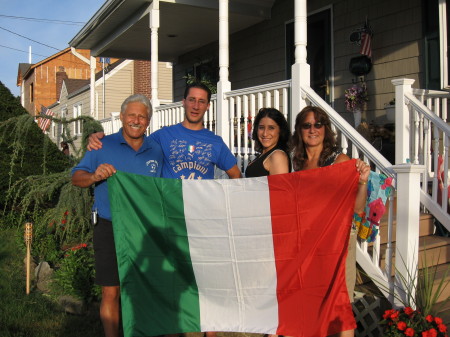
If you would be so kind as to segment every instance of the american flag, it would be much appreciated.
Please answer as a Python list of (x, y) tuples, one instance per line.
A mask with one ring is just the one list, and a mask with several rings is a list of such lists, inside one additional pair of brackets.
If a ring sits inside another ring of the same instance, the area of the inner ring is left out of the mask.
[(372, 39), (373, 33), (369, 25), (368, 24), (367, 19), (363, 29), (361, 33), (361, 45), (360, 54), (365, 55), (370, 58), (372, 58)]
[(46, 118), (47, 116), (50, 117), (54, 116), (54, 112), (47, 108), (43, 106), (42, 105), (40, 116), (46, 116), (44, 117), (39, 117), (38, 124), (39, 128), (41, 128), (44, 133), (50, 125), (51, 123), (51, 118)]

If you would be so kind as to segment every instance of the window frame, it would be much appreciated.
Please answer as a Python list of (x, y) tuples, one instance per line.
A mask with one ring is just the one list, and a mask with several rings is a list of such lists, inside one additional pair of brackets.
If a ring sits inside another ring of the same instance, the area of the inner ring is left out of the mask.
[[(81, 125), (82, 127), (82, 121), (80, 120), (76, 121), (74, 121), (72, 127), (74, 135), (78, 136), (82, 134)], [(78, 103), (73, 105), (73, 117), (74, 119), (81, 116), (82, 114), (82, 103)]]

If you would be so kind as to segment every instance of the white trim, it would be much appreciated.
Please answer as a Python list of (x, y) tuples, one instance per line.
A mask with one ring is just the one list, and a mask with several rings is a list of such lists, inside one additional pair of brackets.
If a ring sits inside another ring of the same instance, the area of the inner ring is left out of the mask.
[(446, 4), (446, 0), (439, 0), (439, 32), (440, 54), (440, 58), (441, 88), (445, 89), (449, 89), (450, 85), (448, 75), (448, 65), (447, 30), (447, 19)]

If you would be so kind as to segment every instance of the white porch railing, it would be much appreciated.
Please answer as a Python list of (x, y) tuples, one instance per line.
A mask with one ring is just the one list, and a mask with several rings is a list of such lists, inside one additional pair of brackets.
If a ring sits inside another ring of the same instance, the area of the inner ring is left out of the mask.
[[(448, 106), (450, 96), (449, 92), (415, 89), (410, 88), (414, 81), (392, 80), (396, 88), (396, 104), (398, 95), (403, 97), (403, 101), (396, 105), (396, 116), (404, 113), (404, 106), (407, 114), (406, 123), (402, 129), (396, 135), (396, 139), (405, 139), (403, 132), (408, 129), (410, 146), (407, 154), (400, 153), (398, 158), (407, 157), (413, 164), (425, 165), (425, 171), (421, 176), (422, 191), (420, 199), (424, 208), (434, 215), (446, 228), (450, 231), (450, 216), (447, 211), (448, 205), (448, 179), (450, 126), (446, 123)], [(436, 174), (439, 167), (442, 175)]]
[(120, 112), (111, 112), (111, 117), (100, 120), (99, 121), (103, 128), (105, 135), (108, 135), (117, 132), (121, 127), (120, 116)]
[(230, 148), (234, 153), (237, 159), (238, 165), (244, 173), (247, 164), (255, 157), (254, 141), (251, 138), (253, 121), (259, 109), (263, 107), (272, 107), (279, 110), (288, 118), (290, 92), (290, 81), (279, 82), (232, 91), (225, 94), (225, 98), (228, 102), (230, 131), (229, 140)]

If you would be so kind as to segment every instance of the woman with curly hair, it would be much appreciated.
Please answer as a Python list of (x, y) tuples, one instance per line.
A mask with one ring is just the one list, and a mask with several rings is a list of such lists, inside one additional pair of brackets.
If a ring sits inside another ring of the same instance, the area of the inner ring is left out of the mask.
[[(336, 144), (336, 135), (331, 128), (331, 123), (329, 118), (325, 111), (318, 107), (307, 106), (296, 116), (295, 129), (292, 139), (292, 146), (293, 150), (292, 157), (294, 171), (298, 171), (319, 168), (343, 162), (350, 160), (350, 158), (339, 150)], [(356, 161), (356, 168), (360, 175), (358, 189), (354, 209), (355, 213), (360, 213), (364, 211), (367, 195), (367, 182), (369, 178), (370, 170), (370, 166), (358, 158)], [(346, 275), (347, 287), (350, 301), (353, 301), (353, 292), (356, 276), (356, 233), (352, 230), (350, 236), (349, 245), (349, 249), (346, 262)], [(332, 336), (349, 337), (354, 336), (354, 330), (347, 330)]]
[(255, 142), (255, 150), (260, 153), (253, 161), (249, 163), (245, 171), (245, 177), (255, 177), (286, 173), (291, 172), (291, 167), (289, 155), (290, 130), (286, 119), (282, 113), (276, 109), (272, 108), (261, 108), (255, 118), (253, 127), (252, 138)]

